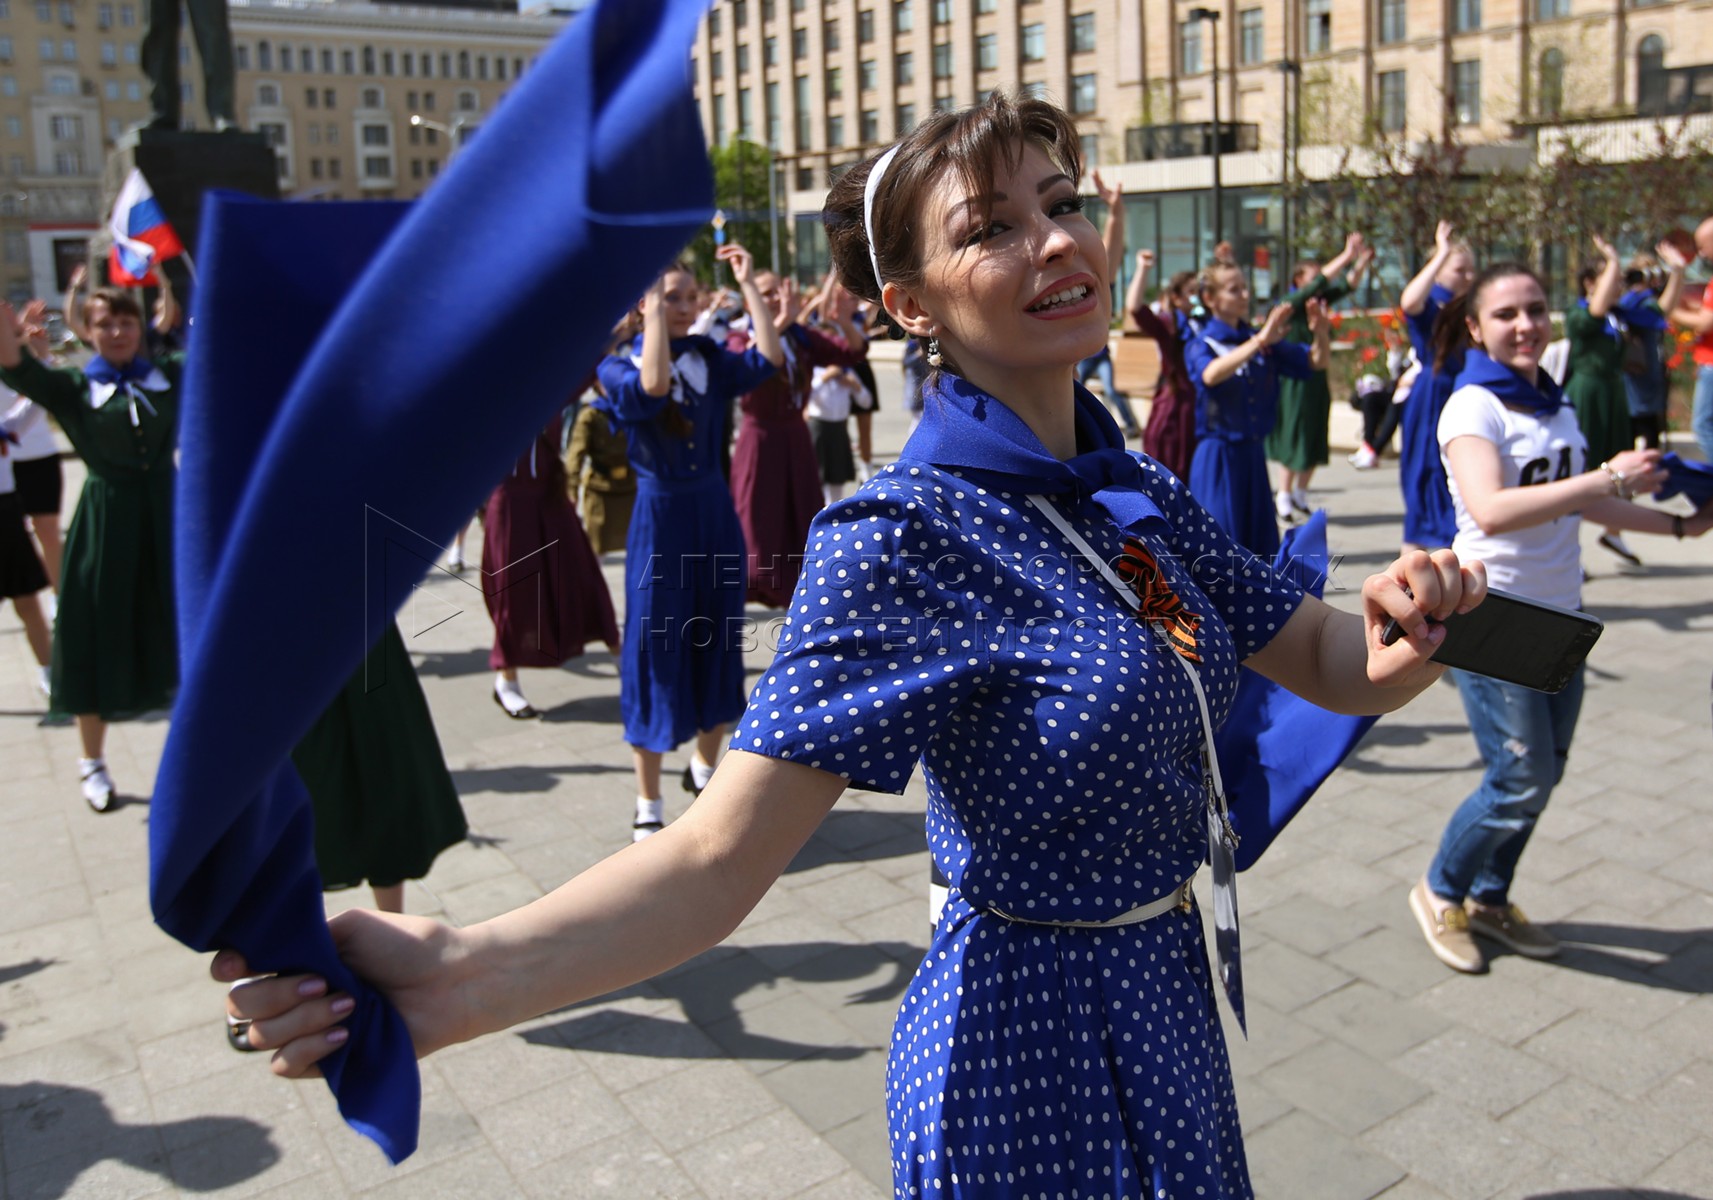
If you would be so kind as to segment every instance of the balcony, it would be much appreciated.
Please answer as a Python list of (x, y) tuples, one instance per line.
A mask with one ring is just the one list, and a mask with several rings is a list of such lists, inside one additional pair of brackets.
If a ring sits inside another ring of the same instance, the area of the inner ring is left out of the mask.
[[(1139, 162), (1212, 156), (1214, 143), (1211, 122), (1191, 122), (1130, 128), (1125, 130), (1125, 161)], [(1220, 151), (1221, 155), (1259, 150), (1259, 125), (1221, 121), (1220, 126)]]

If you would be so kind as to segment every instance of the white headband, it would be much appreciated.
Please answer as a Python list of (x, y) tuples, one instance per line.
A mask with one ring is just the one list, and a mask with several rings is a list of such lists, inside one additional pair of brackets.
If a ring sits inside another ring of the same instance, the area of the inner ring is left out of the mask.
[(879, 158), (869, 172), (865, 185), (864, 204), (864, 219), (870, 259), (877, 287), (883, 289), (884, 285), (879, 268), (873, 220), (873, 208), (879, 184), (899, 149), (896, 144)]

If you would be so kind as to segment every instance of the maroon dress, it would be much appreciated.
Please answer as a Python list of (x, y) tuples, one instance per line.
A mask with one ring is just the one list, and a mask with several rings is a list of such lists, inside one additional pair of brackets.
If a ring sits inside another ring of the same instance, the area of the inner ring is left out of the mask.
[(1184, 348), (1174, 314), (1170, 322), (1146, 305), (1141, 305), (1130, 314), (1142, 333), (1156, 341), (1160, 350), (1161, 372), (1143, 433), (1143, 451), (1163, 465), (1181, 480), (1187, 482), (1196, 442), (1195, 423), (1195, 389), (1185, 364)]
[[(804, 555), (810, 523), (823, 505), (820, 474), (804, 412), (814, 367), (821, 365), (852, 366), (855, 357), (838, 342), (800, 325), (792, 325), (782, 340), (789, 342), (786, 367), (740, 401), (742, 417), (732, 462), (731, 489), (745, 539), (747, 558), (747, 600), (771, 607), (785, 607), (791, 599)], [(740, 351), (749, 347), (748, 334), (734, 332), (728, 347)]]
[(481, 566), (485, 602), (496, 629), (489, 661), (490, 668), (555, 667), (581, 654), (589, 642), (617, 645), (619, 635), (609, 590), (598, 561), (567, 492), (565, 470), (559, 454), (560, 417), (555, 415), (488, 499), (483, 519), (484, 541)]

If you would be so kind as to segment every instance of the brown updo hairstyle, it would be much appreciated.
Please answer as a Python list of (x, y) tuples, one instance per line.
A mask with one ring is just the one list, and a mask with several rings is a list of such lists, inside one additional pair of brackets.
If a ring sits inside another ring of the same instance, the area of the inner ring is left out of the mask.
[(109, 312), (116, 316), (131, 316), (141, 324), (143, 319), (141, 306), (129, 291), (114, 287), (102, 287), (91, 291), (86, 297), (80, 310), (83, 323), (87, 326), (91, 318), (92, 307), (98, 303), (105, 304)]
[(1215, 260), (1205, 265), (1194, 276), (1196, 293), (1207, 307), (1210, 294), (1218, 284), (1220, 276), (1226, 273), (1242, 274), (1241, 268), (1232, 263)]
[[(1083, 165), (1077, 127), (1059, 107), (1037, 98), (1016, 98), (996, 91), (980, 104), (957, 112), (938, 112), (926, 119), (902, 139), (878, 189), (873, 208), (876, 254), (882, 279), (907, 289), (918, 287), (924, 278), (919, 223), (934, 187), (948, 170), (954, 172), (967, 194), (982, 199), (982, 224), (992, 218), (989, 197), (999, 170), (1015, 170), (1027, 144), (1035, 144), (1075, 183), (1080, 181)], [(832, 261), (842, 284), (853, 294), (884, 309), (870, 254), (864, 218), (864, 189), (878, 156), (854, 165), (833, 184), (822, 212)], [(903, 334), (888, 318), (888, 325), (895, 338)]]

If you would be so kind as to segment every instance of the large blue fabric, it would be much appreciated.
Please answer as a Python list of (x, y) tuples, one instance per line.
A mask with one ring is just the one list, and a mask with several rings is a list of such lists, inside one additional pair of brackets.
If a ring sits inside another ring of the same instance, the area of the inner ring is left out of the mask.
[[(1248, 870), (1378, 719), (1334, 714), (1251, 671), (1243, 670), (1231, 713), (1216, 740), (1232, 821), (1240, 839), (1236, 855), (1238, 870)], [(1325, 510), (1319, 510), (1307, 521), (1286, 531), (1274, 565), (1279, 575), (1319, 597), (1330, 570)]]
[(153, 912), (164, 930), (196, 949), (237, 948), (258, 971), (315, 971), (358, 996), (349, 1044), (323, 1066), (346, 1119), (397, 1162), (415, 1149), (420, 1094), (412, 1047), (398, 1014), (341, 966), (327, 931), (313, 854), (310, 804), (287, 756), (371, 646), (444, 543), (509, 467), (545, 411), (599, 356), (614, 320), (710, 214), (711, 180), (688, 73), (688, 52), (704, 5), (698, 0), (606, 0), (579, 15), (418, 205), (281, 205), (217, 195), (205, 207), (194, 355), (187, 377), (176, 529), (183, 682), (154, 797), (150, 826)]

